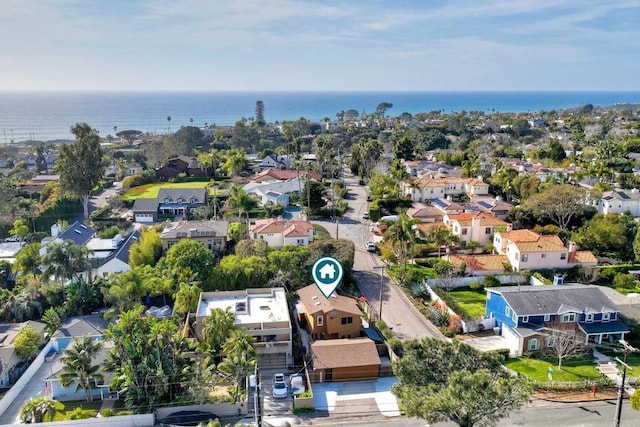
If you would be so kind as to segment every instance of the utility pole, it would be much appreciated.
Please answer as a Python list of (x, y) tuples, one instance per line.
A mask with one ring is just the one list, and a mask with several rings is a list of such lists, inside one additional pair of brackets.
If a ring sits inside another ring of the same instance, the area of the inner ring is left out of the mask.
[(254, 412), (256, 424), (259, 427), (263, 427), (261, 408), (260, 397), (260, 388), (261, 390), (259, 370), (257, 363), (256, 363), (254, 376), (255, 380), (255, 386), (254, 384), (255, 389), (254, 398)]
[(218, 221), (217, 220), (217, 197), (216, 199), (217, 191), (217, 186), (215, 185), (213, 186), (214, 194), (214, 220)]
[(618, 358), (615, 359), (623, 365), (622, 378), (618, 390), (616, 410), (614, 422), (615, 427), (620, 427), (620, 422), (622, 407), (627, 368), (632, 369), (627, 363), (627, 357), (630, 352), (636, 352), (640, 351), (629, 344), (629, 343), (624, 340), (619, 340), (619, 343), (623, 346), (622, 350), (620, 350), (624, 352), (624, 361), (622, 361)]
[(379, 320), (382, 320), (382, 316), (383, 286), (383, 275), (385, 266), (383, 265), (373, 266), (374, 269), (379, 269), (380, 271), (380, 277), (379, 298)]

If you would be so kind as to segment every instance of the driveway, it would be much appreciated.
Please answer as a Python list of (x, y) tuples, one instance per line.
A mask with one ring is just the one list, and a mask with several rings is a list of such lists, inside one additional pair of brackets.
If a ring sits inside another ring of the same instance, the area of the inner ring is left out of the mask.
[(339, 416), (365, 414), (374, 415), (378, 413), (384, 416), (393, 417), (401, 415), (396, 397), (391, 392), (391, 386), (397, 382), (396, 377), (388, 377), (375, 380), (340, 382), (312, 383), (314, 409), (318, 411), (327, 411), (330, 418), (333, 415)]
[[(355, 245), (354, 265), (352, 275), (362, 293), (373, 307), (377, 307), (377, 312), (380, 312), (380, 293), (381, 286), (380, 269), (375, 268), (384, 265), (378, 255), (366, 251), (365, 242), (372, 240), (371, 229), (371, 221), (362, 218), (364, 212), (368, 212), (367, 187), (358, 185), (358, 180), (351, 175), (345, 175), (345, 181), (350, 195), (348, 212), (339, 220), (337, 227), (335, 221), (314, 221), (324, 226), (333, 238), (337, 237), (353, 241)], [(384, 274), (382, 278), (382, 318), (393, 331), (395, 335), (402, 339), (432, 337), (444, 340), (445, 338), (436, 327), (431, 324), (413, 305), (403, 292)]]

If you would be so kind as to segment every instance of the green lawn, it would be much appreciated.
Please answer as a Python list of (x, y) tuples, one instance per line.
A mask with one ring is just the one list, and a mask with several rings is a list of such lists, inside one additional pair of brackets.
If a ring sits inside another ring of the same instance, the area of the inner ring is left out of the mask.
[(326, 228), (318, 224), (313, 224), (314, 232), (314, 241), (328, 240), (332, 239), (329, 233), (326, 229)]
[(636, 293), (640, 294), (640, 288), (634, 287), (634, 288), (614, 287), (615, 290), (620, 293), (626, 295), (632, 293)]
[(482, 316), (485, 314), (486, 296), (486, 291), (482, 290), (471, 290), (467, 288), (462, 288), (460, 289), (455, 289), (449, 292), (450, 297), (456, 301), (465, 312), (469, 318), (474, 318)]
[[(208, 186), (210, 182), (184, 182), (182, 183), (161, 183), (147, 184), (129, 189), (126, 193), (121, 196), (121, 200), (134, 200), (140, 198), (156, 198), (160, 189), (163, 188), (204, 188)], [(216, 194), (221, 197), (222, 191), (218, 190)]]
[(550, 366), (554, 370), (552, 377), (553, 381), (566, 382), (575, 382), (590, 379), (598, 379), (602, 378), (602, 374), (597, 370), (591, 356), (586, 356), (579, 358), (570, 359), (563, 361), (563, 370), (557, 370), (557, 360), (553, 359), (534, 359), (521, 357), (507, 360), (505, 364), (507, 367), (528, 377), (529, 379), (540, 382), (544, 382), (548, 381), (547, 371)]

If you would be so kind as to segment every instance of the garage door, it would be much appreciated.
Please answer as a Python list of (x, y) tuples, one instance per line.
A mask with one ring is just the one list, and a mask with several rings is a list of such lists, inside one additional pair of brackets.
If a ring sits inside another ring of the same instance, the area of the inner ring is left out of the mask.
[(286, 368), (286, 353), (275, 353), (273, 354), (268, 354), (260, 355), (258, 362), (260, 368)]

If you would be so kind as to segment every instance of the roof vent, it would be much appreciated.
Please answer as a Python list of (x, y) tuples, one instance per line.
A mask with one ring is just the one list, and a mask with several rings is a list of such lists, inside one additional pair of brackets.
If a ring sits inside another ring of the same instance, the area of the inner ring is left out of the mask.
[(83, 224), (80, 224), (80, 227), (84, 229), (87, 229), (87, 226)]
[(247, 311), (246, 302), (242, 301), (244, 302), (237, 302), (235, 306), (235, 309), (236, 313), (247, 313)]
[(267, 305), (263, 305), (259, 307), (261, 308), (259, 309), (264, 310), (270, 310), (270, 307)]
[(73, 231), (78, 234), (82, 234), (82, 232), (81, 231), (76, 229), (76, 230)]
[(319, 300), (318, 302), (317, 300), (314, 305), (317, 306), (321, 305), (320, 304)]

